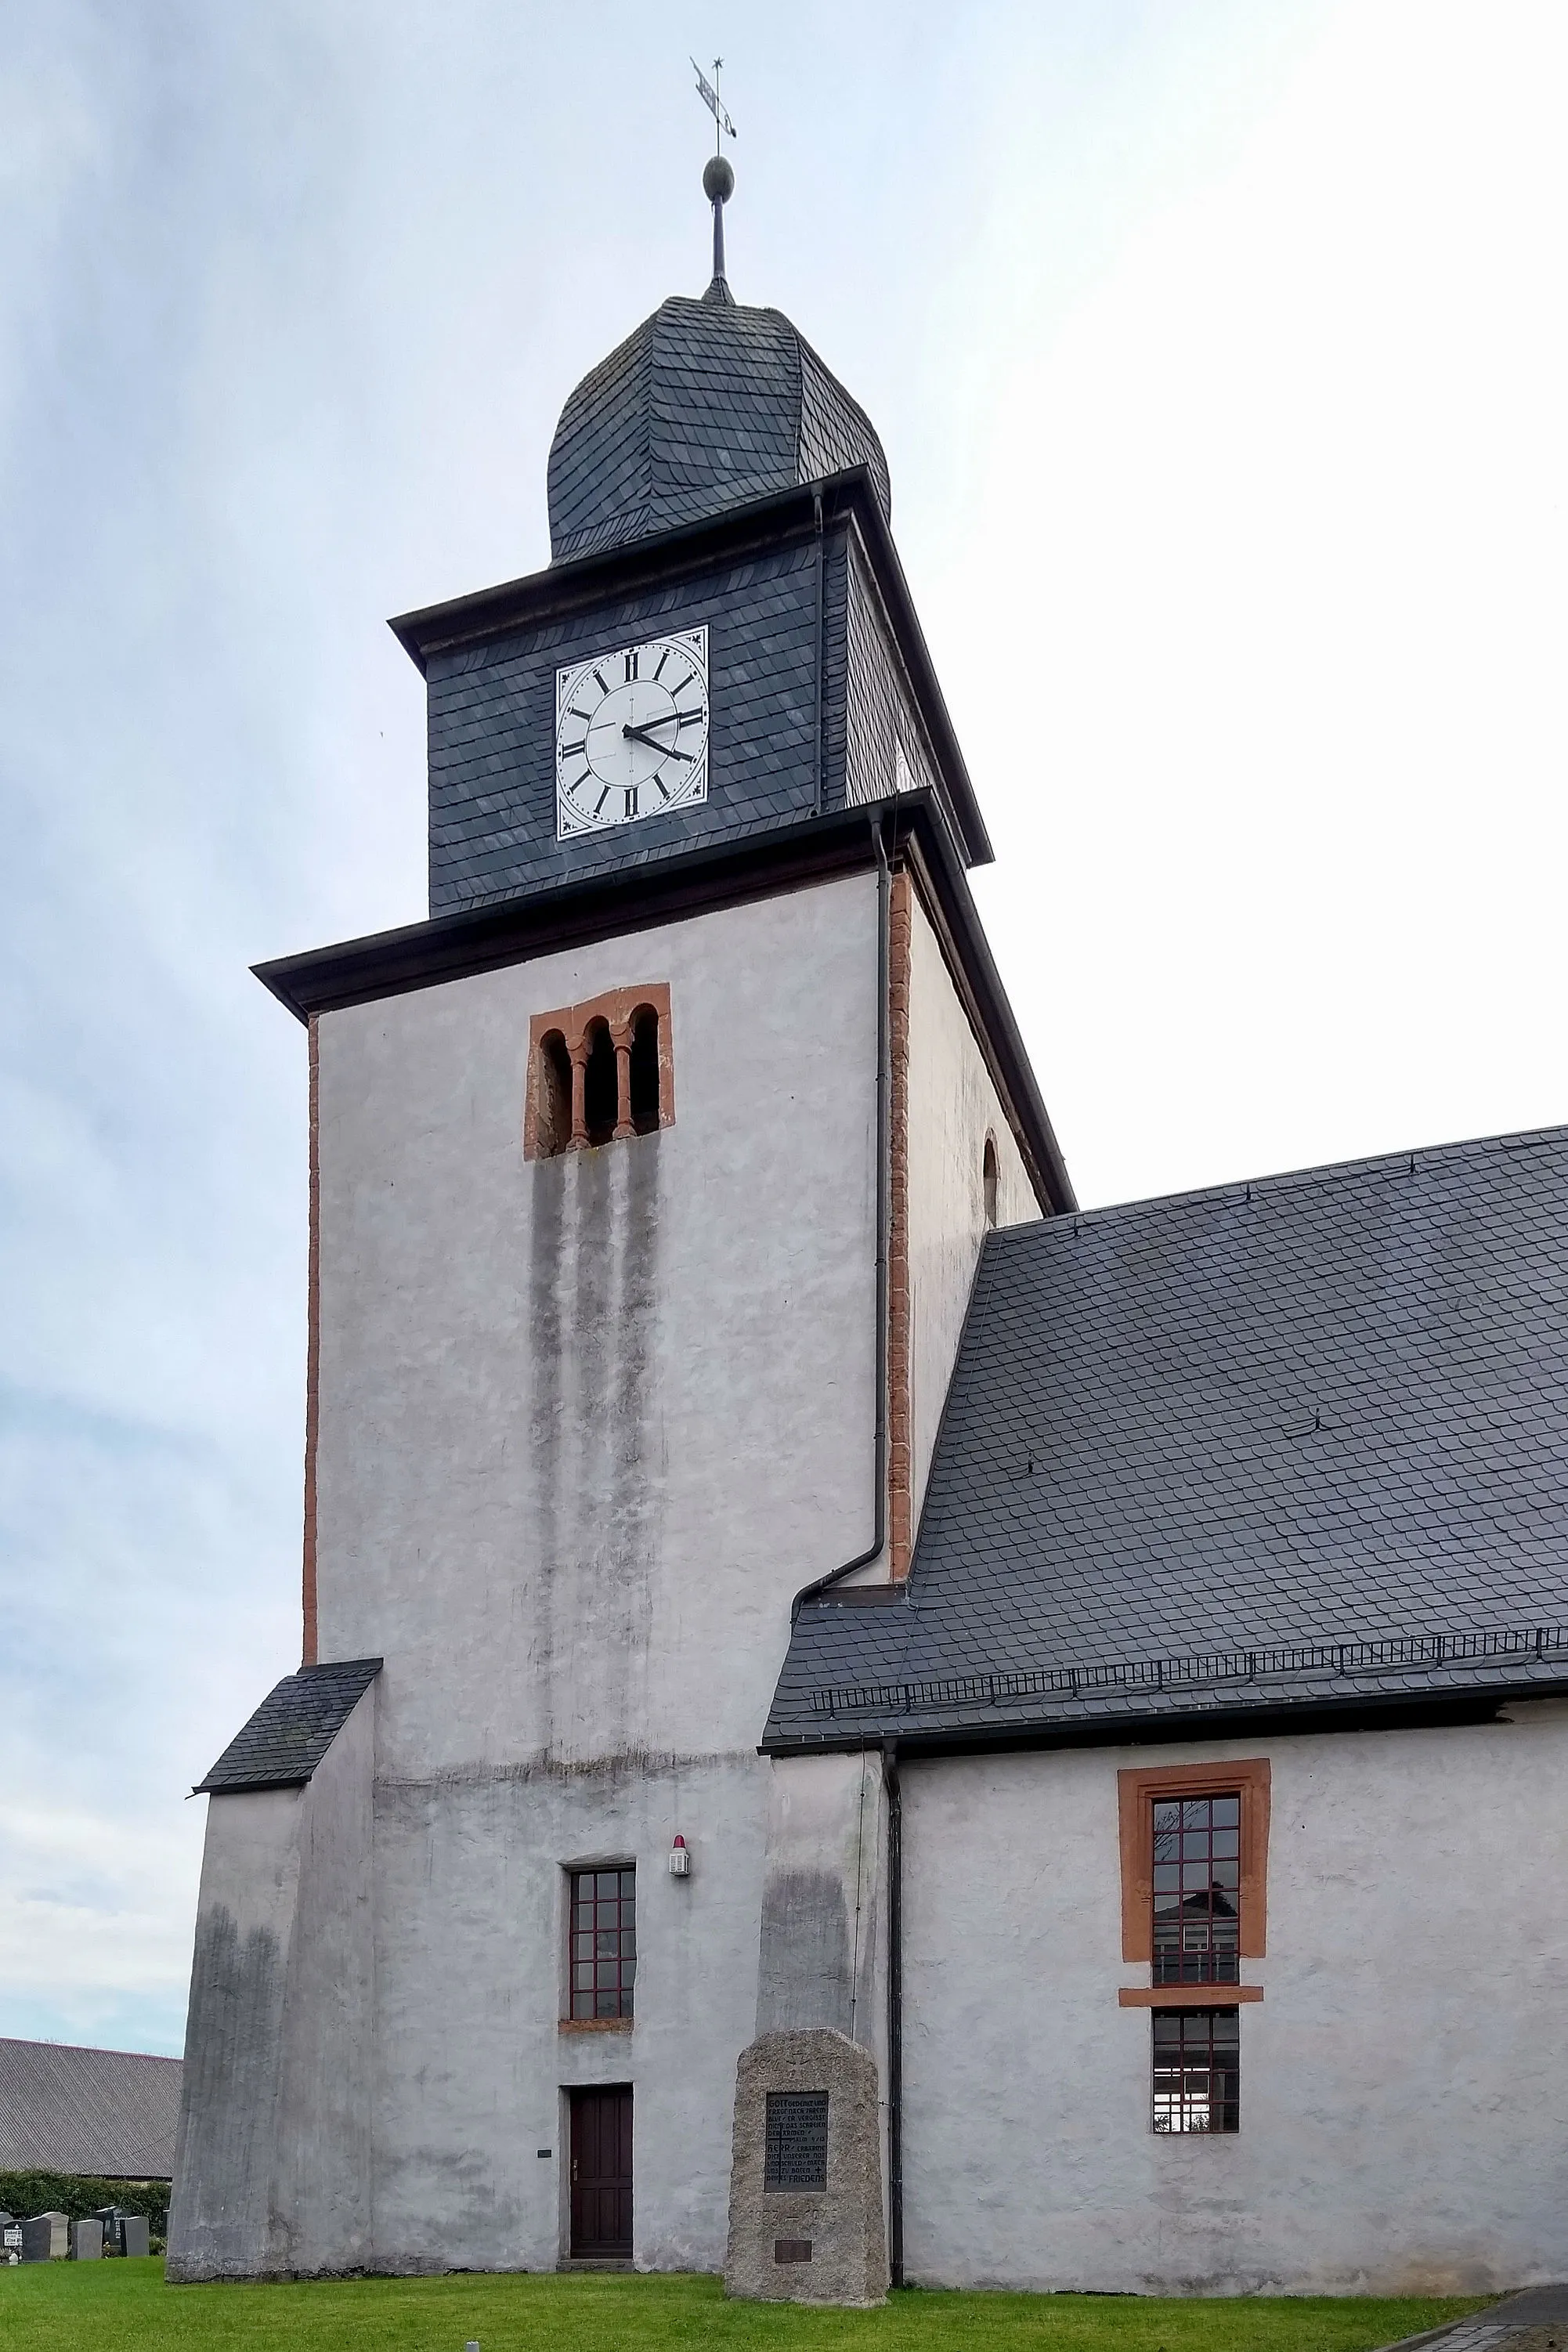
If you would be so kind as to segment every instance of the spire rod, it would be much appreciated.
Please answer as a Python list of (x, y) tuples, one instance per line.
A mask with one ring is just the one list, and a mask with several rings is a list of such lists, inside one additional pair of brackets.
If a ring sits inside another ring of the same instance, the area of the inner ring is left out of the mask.
[(711, 84), (693, 58), (690, 61), (697, 77), (698, 93), (713, 116), (715, 126), (715, 151), (703, 170), (702, 185), (712, 209), (713, 233), (713, 275), (703, 299), (714, 303), (733, 303), (733, 297), (728, 286), (725, 269), (723, 208), (734, 188), (734, 171), (722, 151), (722, 136), (737, 137), (734, 124), (721, 102), (719, 87), (723, 59), (715, 58)]

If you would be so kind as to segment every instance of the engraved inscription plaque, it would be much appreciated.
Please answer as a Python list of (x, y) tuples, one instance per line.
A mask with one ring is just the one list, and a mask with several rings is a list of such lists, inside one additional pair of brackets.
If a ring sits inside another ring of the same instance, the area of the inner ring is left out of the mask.
[(774, 2264), (811, 2262), (813, 2258), (813, 2243), (812, 2240), (779, 2238), (774, 2241)]
[(766, 2095), (764, 2191), (825, 2190), (827, 2163), (828, 2092), (772, 2092)]

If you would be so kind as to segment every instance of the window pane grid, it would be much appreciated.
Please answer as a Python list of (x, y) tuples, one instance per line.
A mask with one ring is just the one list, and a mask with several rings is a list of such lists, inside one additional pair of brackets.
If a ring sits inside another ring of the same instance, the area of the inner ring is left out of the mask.
[(1153, 2011), (1152, 2129), (1158, 2134), (1237, 2133), (1239, 2111), (1239, 2046), (1238, 2009)]
[(1153, 1981), (1155, 1985), (1237, 1982), (1239, 1978), (1240, 1798), (1234, 1794), (1153, 1801)]
[(631, 2018), (636, 1970), (636, 1883), (634, 1868), (572, 1873), (570, 1948), (570, 2016), (574, 2019)]

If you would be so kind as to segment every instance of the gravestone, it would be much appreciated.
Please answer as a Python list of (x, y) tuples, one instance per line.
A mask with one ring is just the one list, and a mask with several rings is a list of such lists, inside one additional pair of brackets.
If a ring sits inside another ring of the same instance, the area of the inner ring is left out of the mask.
[(22, 2235), (20, 2223), (9, 2212), (0, 2211), (0, 2263), (8, 2266), (19, 2263), (21, 2259)]
[(77, 2261), (100, 2259), (103, 2251), (103, 2226), (100, 2219), (94, 2217), (76, 2220), (70, 2223), (70, 2259)]
[(150, 2232), (148, 2218), (142, 2214), (126, 2213), (119, 2217), (119, 2252), (128, 2258), (145, 2258), (150, 2252)]
[(22, 2258), (25, 2263), (65, 2259), (68, 2253), (68, 2220), (65, 2214), (50, 2210), (25, 2220), (22, 2224)]

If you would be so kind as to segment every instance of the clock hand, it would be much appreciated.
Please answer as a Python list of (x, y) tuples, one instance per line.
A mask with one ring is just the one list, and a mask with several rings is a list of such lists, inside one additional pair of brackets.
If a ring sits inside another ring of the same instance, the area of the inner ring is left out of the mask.
[[(688, 764), (693, 763), (694, 755), (687, 754), (673, 745), (667, 745), (652, 735), (647, 728), (623, 724), (624, 738), (647, 742), (668, 758), (672, 758)], [(660, 720), (651, 724), (662, 724), (668, 722)]]

